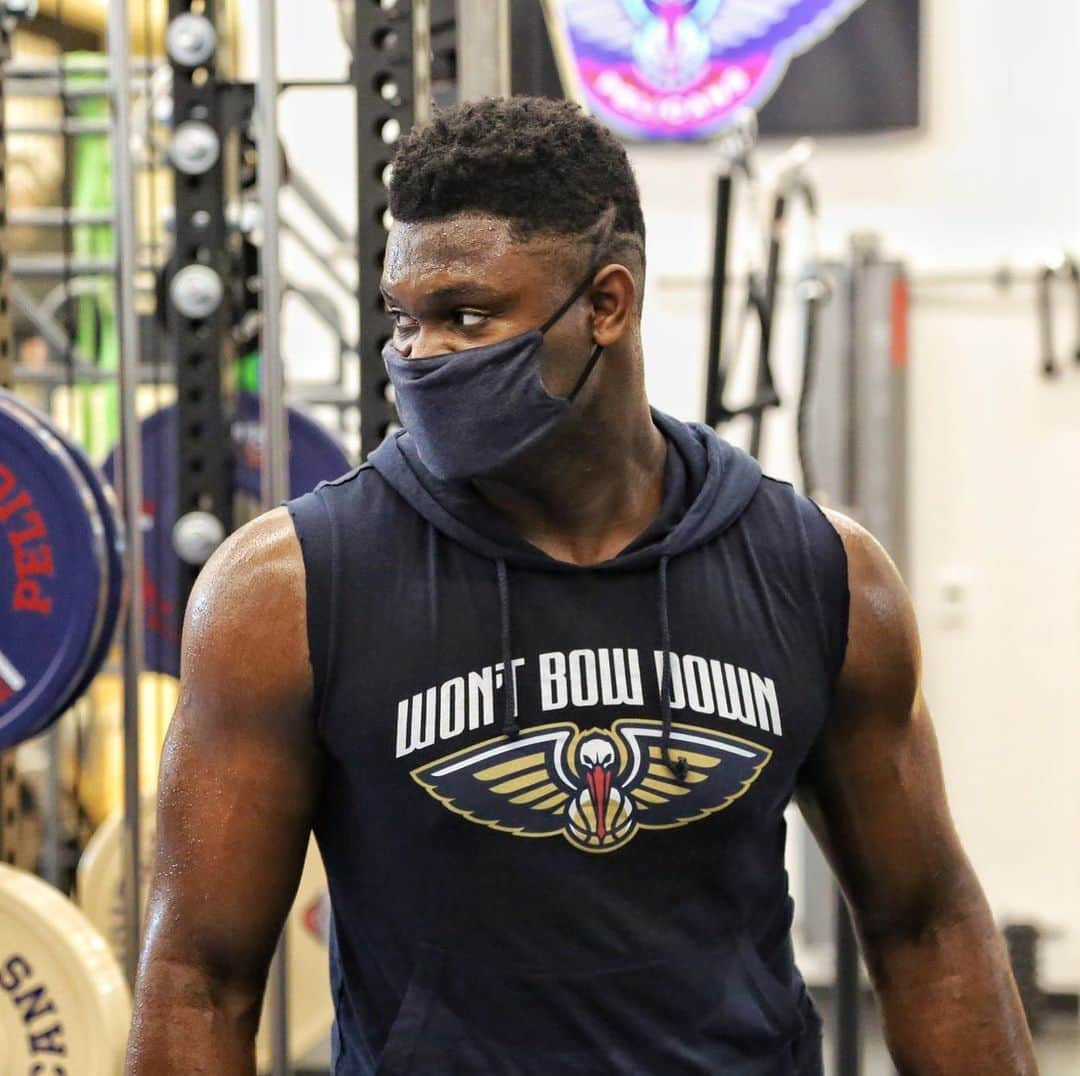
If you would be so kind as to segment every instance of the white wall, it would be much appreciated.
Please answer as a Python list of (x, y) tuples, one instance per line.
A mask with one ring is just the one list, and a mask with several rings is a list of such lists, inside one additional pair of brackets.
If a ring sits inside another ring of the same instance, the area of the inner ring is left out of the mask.
[[(997, 915), (1031, 918), (1068, 933), (1047, 947), (1048, 979), (1080, 987), (1080, 713), (1080, 368), (1062, 383), (1047, 385), (1036, 374), (1038, 349), (1032, 292), (1022, 287), (1003, 297), (983, 287), (935, 294), (916, 287), (912, 329), (912, 584), (923, 627), (927, 693), (935, 710), (954, 813)], [(1073, 0), (926, 0), (926, 123), (919, 133), (820, 142), (813, 172), (823, 196), (822, 240), (827, 251), (842, 252), (850, 231), (878, 230), (891, 250), (917, 267), (1029, 264), (1068, 244), (1080, 248), (1080, 6)], [(645, 327), (651, 395), (658, 406), (685, 418), (701, 419), (715, 149), (652, 146), (633, 150), (648, 218), (651, 283)], [(348, 92), (292, 92), (281, 106), (283, 136), (294, 161), (348, 220), (355, 218), (351, 106)], [(346, 63), (329, 0), (280, 0), (283, 76), (340, 76)], [(794, 476), (790, 415), (772, 426), (768, 468), (783, 477)], [(302, 280), (320, 280), (320, 268), (288, 245), (285, 267)], [(306, 330), (299, 320), (287, 338), (290, 354), (303, 357)], [(944, 608), (943, 585), (961, 586), (960, 613)], [(780, 349), (791, 354), (797, 325), (788, 315)], [(1073, 343), (1072, 307), (1062, 319), (1061, 346)], [(781, 377), (789, 395), (798, 384), (789, 361)]]
[[(998, 916), (1033, 919), (1068, 933), (1046, 948), (1047, 978), (1060, 985), (1080, 986), (1080, 721), (1080, 366), (1058, 384), (1040, 379), (1033, 290), (1022, 285), (1003, 295), (988, 287), (920, 288), (918, 271), (941, 267), (987, 267), (1007, 260), (1023, 267), (1080, 242), (1080, 65), (1080, 6), (1073, 0), (927, 0), (925, 122), (921, 132), (819, 142), (812, 170), (823, 197), (823, 248), (841, 255), (851, 232), (873, 230), (916, 269), (911, 342), (911, 497), (913, 521), (911, 583), (923, 630), (927, 693), (936, 716), (954, 815)], [(714, 148), (650, 147), (633, 150), (648, 222), (651, 284), (645, 326), (650, 391), (656, 404), (684, 418), (702, 418), (707, 297), (704, 280), (710, 270), (712, 185), (719, 165)], [(769, 426), (767, 468), (781, 477), (795, 477), (791, 411)], [(783, 310), (780, 346), (787, 398), (797, 389), (793, 311)], [(1071, 296), (1063, 296), (1058, 350), (1071, 352), (1076, 332)], [(947, 603), (945, 589), (960, 586), (959, 609)]]

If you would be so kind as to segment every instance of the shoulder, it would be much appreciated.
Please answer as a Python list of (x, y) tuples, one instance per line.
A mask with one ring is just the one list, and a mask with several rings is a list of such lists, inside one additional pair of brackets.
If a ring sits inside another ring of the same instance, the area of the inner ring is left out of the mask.
[(843, 544), (847, 560), (848, 587), (850, 592), (848, 642), (847, 652), (837, 689), (842, 702), (880, 705), (892, 701), (902, 709), (909, 708), (919, 688), (921, 654), (918, 629), (911, 597), (892, 559), (870, 532), (842, 513), (827, 509), (821, 509)]
[(379, 531), (379, 524), (385, 524), (387, 515), (402, 507), (407, 507), (401, 497), (370, 462), (366, 462), (336, 479), (320, 483), (314, 490), (287, 502), (286, 509), (291, 518), (305, 557), (317, 556), (320, 549), (331, 541), (334, 530), (347, 530), (354, 538), (362, 532), (366, 538)]
[(269, 689), (304, 690), (304, 679), (310, 684), (306, 622), (305, 569), (300, 545), (290, 514), (283, 507), (262, 515), (230, 536), (205, 565), (192, 591), (185, 618), (182, 655), (182, 681), (196, 675), (212, 678), (221, 675), (247, 687), (256, 680)]

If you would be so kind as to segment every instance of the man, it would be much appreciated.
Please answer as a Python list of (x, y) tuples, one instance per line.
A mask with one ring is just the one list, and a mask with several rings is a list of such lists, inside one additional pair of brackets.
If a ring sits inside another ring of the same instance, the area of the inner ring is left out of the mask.
[(128, 1066), (129, 1074), (248, 1073), (268, 962), (294, 892), (312, 827), (326, 863), (333, 906), (334, 1072), (353, 1074), (820, 1074), (820, 1022), (792, 959), (782, 812), (797, 793), (848, 895), (881, 1003), (891, 1052), (904, 1074), (1018, 1076), (1035, 1072), (1032, 1048), (1001, 942), (948, 814), (935, 741), (920, 689), (920, 650), (909, 598), (885, 552), (852, 521), (820, 510), (711, 433), (648, 409), (640, 335), (645, 230), (635, 181), (622, 146), (571, 104), (520, 98), (461, 106), (403, 140), (394, 165), (383, 291), (393, 327), (383, 356), (408, 433), (389, 437), (367, 465), (243, 529), (207, 565), (187, 610), (181, 700), (165, 746), (155, 871)]

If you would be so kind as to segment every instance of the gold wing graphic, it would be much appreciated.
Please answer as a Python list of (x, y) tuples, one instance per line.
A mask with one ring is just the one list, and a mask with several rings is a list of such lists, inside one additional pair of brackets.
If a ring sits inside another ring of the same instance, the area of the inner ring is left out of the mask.
[(726, 808), (745, 793), (759, 776), (772, 757), (772, 751), (751, 741), (711, 729), (677, 723), (672, 725), (671, 754), (674, 759), (685, 757), (688, 771), (685, 783), (679, 783), (664, 762), (662, 750), (662, 723), (658, 721), (621, 720), (615, 722), (612, 731), (627, 744), (628, 761), (619, 783), (634, 801), (636, 822), (642, 829), (661, 829), (684, 825)]
[(578, 730), (570, 723), (558, 723), (531, 729), (514, 740), (501, 737), (478, 744), (413, 770), (411, 775), (416, 782), (450, 810), (472, 821), (500, 831), (528, 837), (545, 837), (561, 833), (565, 826), (565, 808), (577, 786), (566, 770), (567, 746)]

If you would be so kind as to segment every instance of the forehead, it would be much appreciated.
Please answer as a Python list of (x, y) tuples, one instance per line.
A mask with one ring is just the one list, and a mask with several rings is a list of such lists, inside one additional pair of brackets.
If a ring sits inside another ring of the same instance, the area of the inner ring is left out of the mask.
[(382, 283), (388, 292), (404, 288), (425, 290), (464, 278), (477, 283), (512, 285), (516, 280), (537, 273), (538, 262), (543, 262), (549, 276), (559, 250), (559, 244), (551, 238), (514, 239), (508, 220), (489, 216), (468, 214), (437, 221), (415, 223), (393, 222), (387, 244)]

